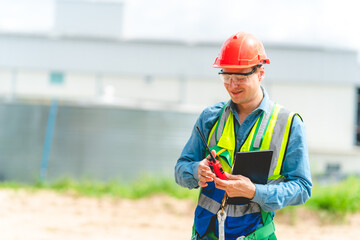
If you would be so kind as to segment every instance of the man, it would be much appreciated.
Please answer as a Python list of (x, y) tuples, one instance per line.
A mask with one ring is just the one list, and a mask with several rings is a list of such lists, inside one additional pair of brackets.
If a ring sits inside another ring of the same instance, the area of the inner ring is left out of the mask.
[[(303, 204), (306, 200), (310, 198), (312, 186), (308, 157), (308, 151), (304, 127), (301, 117), (271, 101), (266, 91), (260, 84), (265, 75), (264, 64), (269, 64), (263, 45), (257, 38), (248, 33), (240, 32), (230, 37), (223, 45), (219, 55), (216, 59), (213, 67), (221, 69), (219, 75), (232, 100), (216, 104), (205, 109), (198, 118), (190, 138), (185, 146), (175, 167), (175, 176), (177, 184), (190, 189), (201, 187), (199, 199), (195, 214), (192, 239), (276, 239), (273, 218), (275, 210), (291, 205)], [(273, 152), (269, 171), (267, 184), (255, 184), (248, 178), (244, 176), (231, 174), (236, 152), (269, 150)], [(209, 154), (196, 128), (197, 126), (207, 140), (212, 153), (220, 161), (228, 180), (222, 180), (213, 173), (209, 166)], [(246, 203), (228, 204), (229, 197), (244, 197), (251, 200)]]

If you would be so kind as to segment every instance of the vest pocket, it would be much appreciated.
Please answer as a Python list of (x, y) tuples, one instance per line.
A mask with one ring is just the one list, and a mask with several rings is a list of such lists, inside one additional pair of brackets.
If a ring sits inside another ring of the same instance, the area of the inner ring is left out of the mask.
[(214, 214), (207, 210), (199, 206), (198, 205), (195, 211), (195, 216), (194, 223), (196, 231), (199, 234), (200, 238), (204, 236), (206, 233), (211, 222), (212, 218), (214, 215)]
[(201, 239), (206, 233), (210, 225), (214, 226), (214, 222), (211, 223), (212, 219), (220, 209), (222, 200), (224, 196), (225, 191), (215, 188), (214, 182), (209, 182), (207, 187), (202, 189), (201, 193), (199, 197), (198, 204), (195, 210), (195, 217), (194, 222), (195, 228)]

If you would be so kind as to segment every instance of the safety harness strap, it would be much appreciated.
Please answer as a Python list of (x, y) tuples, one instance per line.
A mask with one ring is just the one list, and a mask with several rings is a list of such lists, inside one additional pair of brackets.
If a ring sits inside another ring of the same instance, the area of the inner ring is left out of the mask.
[(257, 229), (252, 233), (243, 238), (245, 240), (263, 240), (267, 239), (271, 240), (275, 240), (277, 239), (274, 233), (275, 231), (275, 227), (273, 219), (271, 213), (265, 212), (261, 209), (261, 213), (264, 226), (261, 227)]
[[(275, 226), (273, 221), (270, 221), (272, 222), (264, 226), (257, 229), (257, 230), (250, 234), (245, 237), (244, 240), (263, 240), (267, 239), (273, 234), (275, 230)], [(276, 239), (276, 238), (277, 237), (273, 238)]]

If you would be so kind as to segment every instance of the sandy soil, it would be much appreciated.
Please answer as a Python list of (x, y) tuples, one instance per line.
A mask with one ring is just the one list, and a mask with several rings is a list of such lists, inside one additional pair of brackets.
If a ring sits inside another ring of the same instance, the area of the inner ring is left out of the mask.
[[(5, 240), (76, 240), (97, 240), (104, 239), (108, 240), (117, 239), (136, 240), (145, 239), (149, 240), (186, 239), (190, 238), (193, 216), (194, 205), (191, 201), (174, 199), (167, 196), (156, 196), (139, 200), (115, 199), (106, 198), (98, 199), (73, 196), (69, 194), (63, 195), (47, 191), (32, 193), (22, 191), (6, 190), (0, 190), (0, 239)], [(306, 211), (300, 211), (298, 217), (304, 221), (297, 220), (295, 224), (287, 215), (279, 215), (276, 221), (278, 239), (283, 240), (287, 239), (302, 240), (310, 239), (314, 240), (321, 239), (360, 239), (360, 214), (350, 216), (345, 224), (325, 224), (312, 214)]]

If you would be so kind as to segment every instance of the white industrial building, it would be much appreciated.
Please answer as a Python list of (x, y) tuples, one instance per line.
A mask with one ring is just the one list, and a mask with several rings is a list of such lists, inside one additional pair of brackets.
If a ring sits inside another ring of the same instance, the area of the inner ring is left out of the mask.
[[(0, 33), (0, 95), (4, 103), (15, 102), (28, 102), (46, 104), (52, 99), (58, 99), (60, 104), (81, 105), (101, 107), (121, 107), (160, 111), (199, 113), (205, 106), (221, 101), (227, 100), (228, 96), (217, 75), (218, 70), (211, 67), (221, 47), (222, 42), (205, 42), (191, 43), (171, 41), (128, 39), (123, 39), (121, 35), (121, 19), (123, 7), (119, 2), (58, 0), (57, 17), (54, 31), (44, 34)], [(263, 84), (273, 100), (301, 114), (307, 127), (308, 139), (312, 171), (316, 173), (324, 172), (328, 166), (339, 166), (344, 173), (360, 173), (360, 150), (356, 132), (359, 131), (360, 69), (356, 51), (317, 46), (279, 45), (264, 43), (271, 64), (266, 67), (266, 76)]]

